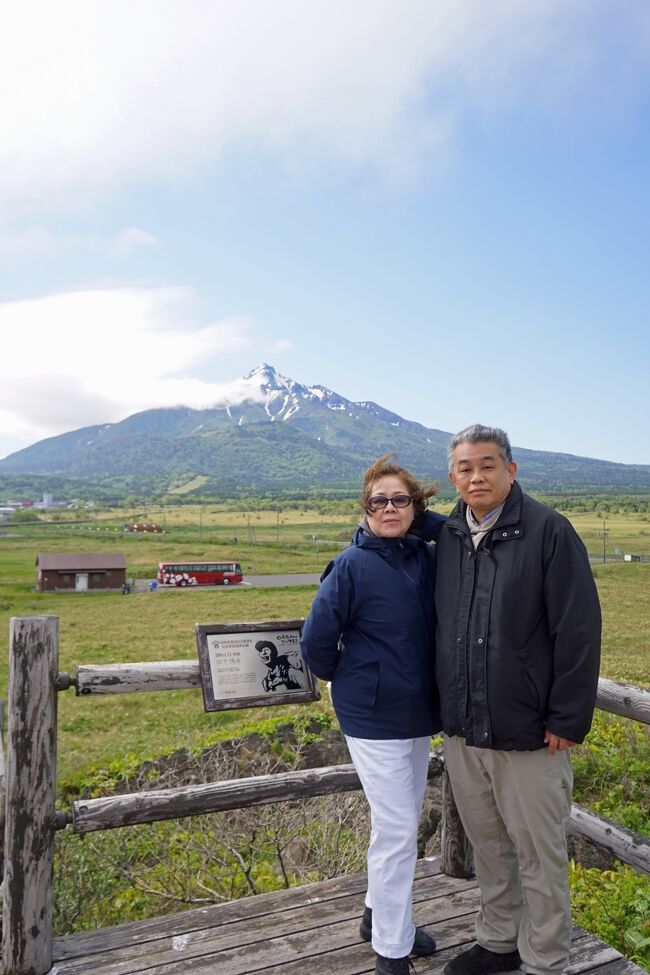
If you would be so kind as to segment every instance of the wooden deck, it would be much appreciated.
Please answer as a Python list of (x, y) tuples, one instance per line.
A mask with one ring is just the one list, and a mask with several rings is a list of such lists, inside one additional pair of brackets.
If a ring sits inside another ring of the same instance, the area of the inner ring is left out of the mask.
[[(358, 931), (365, 889), (365, 874), (353, 875), (142, 922), (128, 924), (55, 940), (52, 975), (204, 975), (248, 975), (252, 973), (287, 975), (354, 975), (374, 972), (374, 955), (370, 947), (360, 940)], [(414, 890), (414, 919), (437, 937), (439, 949), (433, 957), (413, 959), (417, 975), (439, 974), (447, 961), (473, 941), (474, 917), (479, 903), (476, 881), (451, 879), (439, 873), (438, 863), (434, 860), (418, 862)], [(600, 975), (644, 975), (641, 969), (595, 938), (576, 927), (570, 959), (569, 975), (592, 971)]]

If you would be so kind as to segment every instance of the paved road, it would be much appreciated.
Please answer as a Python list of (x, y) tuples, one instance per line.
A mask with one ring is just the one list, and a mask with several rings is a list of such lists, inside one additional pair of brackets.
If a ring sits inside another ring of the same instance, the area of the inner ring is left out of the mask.
[(258, 587), (298, 586), (311, 585), (318, 585), (320, 581), (320, 573), (314, 573), (312, 574), (304, 573), (302, 574), (260, 575), (255, 575), (245, 576), (243, 584)]
[[(210, 587), (203, 586), (198, 588), (205, 589), (211, 588), (226, 591), (231, 588), (236, 589), (244, 586), (261, 588), (292, 586), (318, 585), (320, 581), (320, 573), (304, 573), (300, 574), (254, 575), (245, 576), (243, 583), (229, 587), (218, 586)], [(135, 583), (135, 592), (149, 591), (149, 580), (137, 579)], [(176, 587), (159, 586), (158, 588), (163, 589)], [(192, 589), (197, 587), (188, 587)]]

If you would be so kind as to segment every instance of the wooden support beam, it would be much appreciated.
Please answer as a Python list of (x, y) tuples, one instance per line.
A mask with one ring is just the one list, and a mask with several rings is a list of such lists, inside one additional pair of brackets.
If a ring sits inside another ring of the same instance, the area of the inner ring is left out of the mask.
[[(143, 662), (127, 664), (83, 665), (77, 668), (75, 677), (76, 695), (108, 694), (193, 688), (201, 686), (198, 659), (160, 662)], [(597, 707), (610, 712), (646, 723), (650, 723), (650, 690), (600, 677), (598, 688)]]
[(0, 877), (4, 876), (4, 843), (5, 821), (6, 791), (6, 769), (4, 739), (5, 707), (5, 701), (0, 699)]
[(2, 949), (3, 975), (45, 975), (52, 966), (52, 875), (54, 852), (57, 676), (58, 658), (58, 618), (54, 617), (12, 618), (10, 625), (9, 690), (6, 771), (5, 875), (3, 890), (3, 938)]
[(576, 832), (609, 851), (619, 860), (646, 874), (650, 874), (650, 838), (644, 836), (597, 815), (574, 803), (571, 810), (571, 831)]
[(605, 678), (600, 678), (598, 684), (597, 707), (603, 710), (644, 723), (650, 724), (650, 690)]
[(127, 693), (131, 692), (156, 691), (200, 687), (201, 683), (198, 660), (185, 660), (181, 661), (135, 663), (129, 664), (91, 665), (79, 666), (76, 671), (76, 695)]
[[(269, 775), (131, 794), (110, 796), (87, 800), (78, 800), (72, 803), (72, 827), (74, 832), (81, 833), (239, 808), (362, 789), (354, 765), (339, 765), (314, 769)], [(429, 776), (434, 777), (442, 773), (442, 764), (437, 756), (431, 754), (429, 762)]]
[(441, 871), (448, 876), (459, 878), (468, 878), (474, 876), (474, 864), (473, 849), (465, 832), (459, 816), (447, 770), (445, 768), (442, 779), (442, 808), (441, 831)]

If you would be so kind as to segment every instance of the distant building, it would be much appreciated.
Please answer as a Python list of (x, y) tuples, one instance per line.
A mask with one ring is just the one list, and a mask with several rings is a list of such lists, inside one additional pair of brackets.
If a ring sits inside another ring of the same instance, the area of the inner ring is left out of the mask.
[(39, 553), (36, 560), (37, 576), (37, 591), (45, 592), (92, 591), (120, 591), (126, 580), (126, 560), (122, 554), (109, 554)]

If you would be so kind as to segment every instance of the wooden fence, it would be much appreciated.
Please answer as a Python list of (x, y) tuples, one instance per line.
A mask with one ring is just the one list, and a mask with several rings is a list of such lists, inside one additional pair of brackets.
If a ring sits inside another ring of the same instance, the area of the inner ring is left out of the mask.
[[(4, 856), (2, 972), (6, 975), (46, 975), (52, 967), (52, 878), (55, 831), (67, 828), (80, 833), (313, 796), (361, 789), (353, 765), (344, 765), (72, 802), (71, 809), (59, 812), (55, 809), (57, 714), (57, 694), (73, 687), (77, 695), (156, 691), (200, 686), (198, 661), (79, 667), (74, 676), (58, 672), (58, 617), (14, 618), (11, 622), (7, 749), (4, 788), (7, 802), (0, 804), (6, 811)], [(575, 805), (572, 809), (573, 828), (637, 869), (650, 874), (650, 840)], [(429, 776), (443, 775), (442, 870), (450, 876), (465, 877), (472, 875), (472, 852), (462, 828), (442, 762), (433, 754), (430, 759)], [(642, 722), (650, 724), (650, 691), (609, 680), (599, 680), (598, 708)], [(0, 799), (3, 785), (0, 753)]]

